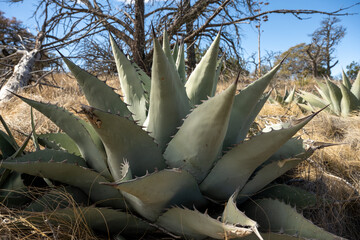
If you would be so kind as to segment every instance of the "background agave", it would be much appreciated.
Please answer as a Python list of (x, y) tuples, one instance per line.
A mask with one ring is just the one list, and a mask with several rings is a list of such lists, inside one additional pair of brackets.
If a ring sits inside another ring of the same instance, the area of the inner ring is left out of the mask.
[(316, 89), (321, 97), (308, 92), (302, 91), (300, 95), (308, 104), (299, 104), (299, 106), (306, 110), (312, 111), (317, 108), (322, 108), (330, 104), (328, 109), (332, 114), (344, 116), (348, 116), (352, 111), (359, 110), (360, 104), (360, 71), (357, 75), (357, 78), (352, 85), (351, 82), (343, 70), (342, 75), (342, 81), (337, 85), (329, 79), (325, 79), (326, 83), (325, 84), (317, 80), (318, 87)]
[(269, 96), (269, 101), (272, 103), (277, 103), (281, 105), (282, 106), (286, 106), (294, 102), (297, 103), (301, 102), (303, 100), (295, 95), (295, 87), (293, 87), (289, 92), (286, 86), (283, 95), (280, 93), (275, 89), (274, 90), (274, 97)]
[[(263, 93), (280, 65), (236, 94), (236, 81), (221, 93), (214, 96), (221, 63), (218, 59), (219, 35), (215, 40), (199, 64), (186, 81), (183, 49), (183, 45), (171, 53), (167, 36), (165, 31), (162, 48), (155, 37), (154, 44), (152, 75), (151, 79), (133, 63), (126, 58), (110, 36), (124, 98), (124, 102), (109, 86), (64, 58), (65, 62), (76, 78), (91, 106), (82, 106), (81, 112), (90, 122), (84, 121), (58, 106), (35, 101), (19, 96), (24, 101), (48, 117), (62, 129), (64, 133), (53, 133), (42, 135), (33, 134), (37, 151), (22, 155), (26, 142), (22, 148), (17, 147), (10, 135), (0, 132), (3, 154), (1, 187), (10, 189), (20, 173), (34, 176), (51, 186), (58, 182), (71, 186), (67, 189), (82, 206), (75, 209), (66, 207), (66, 203), (59, 204), (51, 193), (43, 195), (27, 206), (27, 210), (48, 212), (49, 217), (56, 223), (59, 219), (74, 220), (76, 212), (80, 212), (90, 227), (96, 230), (132, 237), (159, 231), (192, 239), (203, 239), (208, 237), (217, 239), (245, 237), (249, 239), (291, 239), (295, 238), (335, 239), (339, 238), (317, 227), (301, 216), (293, 207), (304, 208), (315, 201), (313, 194), (285, 185), (267, 185), (275, 179), (307, 158), (317, 149), (325, 145), (304, 146), (302, 139), (292, 137), (318, 113), (299, 120), (270, 126), (250, 139), (245, 139), (249, 128), (269, 96)], [(266, 186), (268, 190), (257, 193)], [(47, 147), (41, 150), (39, 144)], [(3, 201), (9, 200), (4, 194)]]

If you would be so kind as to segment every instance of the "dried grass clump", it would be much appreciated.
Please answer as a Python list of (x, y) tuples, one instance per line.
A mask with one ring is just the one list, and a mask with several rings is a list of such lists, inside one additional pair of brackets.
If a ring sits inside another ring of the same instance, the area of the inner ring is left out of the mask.
[[(67, 202), (69, 208), (74, 210), (74, 215), (75, 217), (73, 221), (69, 219), (62, 219), (54, 215), (53, 216), (50, 210), (49, 213), (45, 214), (41, 212), (29, 212), (22, 210), (8, 208), (4, 205), (0, 205), (0, 239), (55, 239), (59, 240), (66, 239), (85, 239), (92, 240), (99, 239), (87, 225), (81, 213), (76, 210), (76, 203), (70, 194), (66, 193), (61, 187), (57, 189), (52, 189), (52, 193), (59, 202)], [(23, 193), (28, 197), (35, 199), (45, 193), (46, 193), (46, 189), (37, 189), (34, 188), (28, 189), (28, 193)]]
[(305, 162), (300, 166), (289, 174), (291, 178), (290, 182), (294, 185), (316, 194), (318, 200), (316, 204), (310, 208), (305, 209), (303, 213), (305, 217), (309, 219), (317, 225), (339, 236), (342, 236), (352, 240), (360, 239), (360, 233), (358, 230), (360, 226), (360, 198), (358, 188), (341, 177), (335, 175), (325, 170), (316, 162), (310, 159), (309, 161)]
[(326, 170), (350, 182), (360, 190), (360, 176), (359, 172), (360, 166), (360, 115), (343, 118), (324, 113), (318, 115), (320, 116), (312, 121), (306, 129), (307, 133), (311, 139), (318, 141), (325, 142), (338, 143), (339, 145), (316, 152), (312, 158), (312, 159), (319, 164)]

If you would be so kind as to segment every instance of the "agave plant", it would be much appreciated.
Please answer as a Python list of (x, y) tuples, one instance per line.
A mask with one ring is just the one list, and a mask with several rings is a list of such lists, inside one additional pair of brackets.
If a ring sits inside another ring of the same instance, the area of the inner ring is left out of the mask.
[[(14, 207), (25, 204), (30, 202), (31, 200), (27, 195), (27, 187), (24, 183), (34, 181), (34, 177), (19, 173), (8, 170), (9, 169), (0, 168), (0, 202), (1, 202), (9, 207)], [(0, 150), (2, 154), (0, 156), (1, 161), (7, 159), (13, 159), (20, 156), (24, 155), (24, 150), (30, 139), (30, 136), (25, 140), (22, 146), (19, 146), (15, 140), (8, 126), (1, 115), (0, 120), (2, 124), (5, 131), (0, 130)]]
[(347, 116), (354, 111), (359, 110), (360, 106), (360, 71), (358, 74), (356, 79), (352, 85), (351, 82), (347, 76), (343, 70), (342, 73), (342, 82), (339, 82), (338, 85), (326, 78), (324, 83), (317, 81), (318, 86), (315, 88), (320, 95), (316, 95), (305, 91), (301, 91), (300, 95), (308, 104), (299, 104), (299, 106), (306, 110), (311, 111), (317, 108), (322, 108), (330, 104), (328, 111), (333, 114), (340, 116)]
[[(294, 207), (304, 208), (314, 201), (313, 194), (285, 185), (268, 185), (274, 180), (303, 161), (322, 145), (306, 147), (302, 140), (294, 136), (298, 130), (305, 126), (317, 113), (302, 119), (272, 126), (250, 139), (245, 138), (250, 126), (270, 95), (264, 92), (280, 65), (238, 93), (236, 81), (221, 93), (215, 95), (219, 69), (218, 53), (220, 36), (218, 35), (203, 58), (186, 81), (183, 44), (171, 53), (167, 36), (164, 32), (163, 48), (155, 37), (154, 40), (152, 75), (151, 79), (135, 64), (128, 60), (110, 36), (124, 100), (103, 82), (63, 57), (65, 62), (77, 80), (91, 106), (82, 106), (81, 113), (87, 117), (88, 123), (59, 106), (35, 101), (19, 96), (22, 100), (45, 115), (61, 128), (63, 132), (35, 136), (35, 140), (47, 148), (19, 156), (13, 157), (5, 156), (1, 166), (4, 170), (31, 175), (73, 186), (87, 196), (87, 204), (74, 208), (55, 208), (53, 195), (45, 195), (26, 208), (35, 211), (48, 211), (53, 220), (65, 219), (71, 221), (80, 214), (93, 229), (132, 238), (137, 235), (150, 234), (161, 232), (190, 239), (228, 239), (232, 238), (293, 239), (295, 234), (298, 239), (340, 239), (314, 225), (299, 214)], [(256, 194), (266, 186), (267, 190)], [(75, 191), (70, 191), (74, 196), (79, 194)], [(39, 208), (39, 203), (46, 206)]]
[(281, 106), (285, 106), (290, 104), (294, 102), (296, 103), (301, 102), (301, 98), (300, 100), (299, 97), (296, 96), (295, 91), (295, 87), (288, 91), (288, 90), (286, 87), (283, 95), (281, 95), (275, 88), (274, 91), (274, 98), (270, 97), (269, 100), (272, 103), (277, 103), (281, 105)]

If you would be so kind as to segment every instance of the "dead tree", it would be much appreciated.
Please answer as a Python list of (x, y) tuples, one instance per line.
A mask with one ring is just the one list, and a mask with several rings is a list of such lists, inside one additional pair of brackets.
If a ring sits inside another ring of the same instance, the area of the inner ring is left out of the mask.
[[(40, 60), (44, 56), (51, 51), (60, 49), (68, 46), (88, 36), (98, 33), (100, 29), (96, 28), (101, 24), (99, 22), (89, 25), (81, 25), (79, 21), (70, 21), (66, 17), (67, 13), (59, 12), (49, 17), (49, 2), (45, 2), (39, 6), (35, 15), (38, 14), (41, 18), (40, 29), (35, 38), (34, 43), (29, 46), (22, 44), (21, 48), (17, 47), (10, 47), (13, 49), (13, 53), (0, 59), (2, 60), (16, 57), (20, 60), (12, 66), (7, 66), (12, 68), (12, 74), (3, 74), (5, 79), (0, 91), (0, 102), (4, 102), (8, 100), (13, 96), (12, 92), (16, 93), (20, 89), (28, 85), (31, 80), (39, 84), (49, 72), (42, 69), (38, 70), (36, 74), (33, 72), (35, 66)], [(64, 32), (59, 36), (55, 36), (56, 30), (62, 25)], [(54, 59), (48, 59), (44, 61), (54, 61)], [(40, 71), (44, 74), (38, 76)], [(32, 79), (36, 76), (38, 79)]]
[(122, 44), (123, 50), (129, 54), (138, 65), (148, 72), (151, 64), (151, 52), (149, 47), (152, 43), (150, 31), (152, 23), (159, 37), (163, 29), (167, 29), (168, 35), (173, 39), (182, 38), (187, 45), (188, 53), (189, 67), (192, 68), (195, 52), (193, 49), (195, 42), (211, 42), (222, 25), (222, 39), (223, 49), (227, 49), (230, 54), (239, 58), (241, 47), (241, 33), (240, 28), (241, 24), (248, 23), (252, 21), (256, 21), (272, 14), (291, 14), (299, 19), (303, 19), (302, 16), (312, 14), (322, 14), (338, 16), (349, 15), (345, 11), (351, 7), (342, 8), (331, 12), (303, 9), (289, 10), (291, 9), (282, 9), (258, 12), (252, 10), (257, 7), (257, 1), (253, 0), (223, 0), (191, 1), (191, 6), (189, 0), (178, 0), (148, 1), (145, 10), (144, 0), (137, 0), (125, 1), (121, 3), (117, 7), (113, 5), (108, 1), (102, 0), (95, 0), (91, 1), (87, 0), (73, 1), (51, 0), (49, 3), (53, 5), (55, 12), (67, 12), (66, 18), (81, 18), (84, 23), (90, 24), (90, 19), (100, 21), (103, 27), (114, 35)]
[[(187, 0), (150, 1), (145, 10), (145, 0), (133, 0), (129, 3), (125, 1), (120, 8), (115, 8), (106, 0), (86, 0), (74, 1), (52, 0), (40, 0), (34, 16), (39, 17), (39, 30), (33, 49), (19, 49), (16, 54), (23, 54), (20, 61), (16, 65), (11, 76), (0, 92), (0, 99), (8, 99), (9, 91), (15, 91), (28, 83), (33, 75), (32, 70), (36, 62), (43, 56), (44, 52), (77, 45), (81, 39), (88, 38), (95, 34), (106, 31), (111, 33), (122, 43), (123, 47), (145, 71), (150, 71), (151, 51), (147, 50), (151, 44), (150, 24), (154, 22), (155, 30), (158, 34), (166, 28), (170, 38), (181, 38), (188, 46), (192, 46), (196, 42), (211, 42), (222, 25), (221, 35), (223, 44), (222, 49), (227, 49), (234, 57), (239, 57), (241, 46), (240, 24), (247, 23), (272, 14), (292, 14), (301, 20), (303, 15), (316, 14), (323, 14), (337, 16), (350, 15), (344, 11), (351, 7), (342, 8), (332, 12), (302, 9), (298, 10), (283, 9), (279, 10), (263, 11), (259, 13), (253, 13), (252, 9), (256, 0), (220, 0), (194, 1), (191, 6)], [(193, 50), (189, 57), (193, 57)], [(358, 5), (360, 2), (353, 5)]]

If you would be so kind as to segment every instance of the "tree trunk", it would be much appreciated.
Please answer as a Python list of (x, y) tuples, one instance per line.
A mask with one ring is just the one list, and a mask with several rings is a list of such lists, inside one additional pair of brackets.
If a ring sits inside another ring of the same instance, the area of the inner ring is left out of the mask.
[(47, 24), (45, 20), (41, 30), (37, 35), (35, 39), (35, 44), (34, 49), (30, 51), (26, 50), (21, 51), (23, 55), (19, 62), (15, 65), (13, 73), (4, 86), (0, 89), (0, 103), (7, 101), (13, 96), (11, 92), (16, 93), (19, 89), (24, 87), (28, 85), (30, 80), (32, 76), (32, 69), (35, 65), (36, 61), (40, 59), (41, 54), (40, 53), (42, 47), (42, 43), (46, 35), (45, 32)]
[(144, 71), (148, 72), (149, 67), (145, 60), (145, 40), (144, 19), (144, 14), (145, 10), (144, 5), (144, 0), (135, 0), (135, 24), (134, 29), (135, 27), (134, 36), (134, 43), (132, 47), (133, 59), (136, 64), (141, 67)]
[(14, 67), (14, 71), (12, 75), (8, 80), (5, 85), (1, 88), (0, 93), (0, 102), (4, 102), (7, 101), (13, 96), (11, 92), (16, 92), (21, 88), (28, 85), (29, 81), (31, 78), (31, 73), (32, 69), (35, 64), (35, 63), (39, 58), (40, 57), (39, 50), (35, 49), (29, 52), (25, 51), (24, 50), (24, 54), (17, 65)]
[[(196, 64), (196, 58), (195, 47), (194, 43), (195, 39), (194, 38), (190, 38), (187, 44), (187, 67), (188, 65), (187, 73), (188, 77), (195, 68)], [(186, 35), (189, 36), (193, 31), (193, 21), (190, 21), (186, 23)], [(185, 8), (185, 12), (189, 10), (191, 6), (190, 4), (190, 0), (185, 0), (184, 2)]]
[[(261, 75), (261, 44), (260, 46), (261, 40), (260, 42), (261, 38), (261, 24), (259, 20), (258, 27), (258, 76), (260, 79)], [(256, 69), (255, 70), (256, 72)]]
[(316, 45), (316, 50), (314, 54), (313, 55), (310, 49), (312, 45), (311, 44), (307, 46), (306, 53), (308, 56), (309, 57), (312, 69), (312, 73), (314, 78), (317, 78), (318, 76), (318, 61), (320, 61), (319, 56), (320, 58), (320, 54), (321, 46)]
[(312, 61), (312, 65), (313, 77), (316, 78), (318, 77), (318, 72), (317, 65), (316, 61)]

